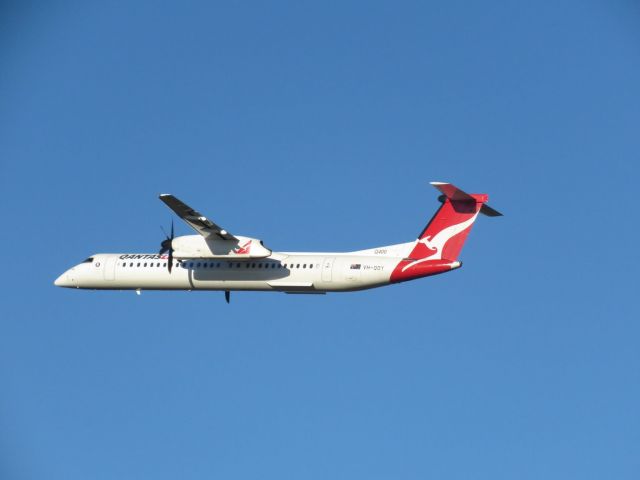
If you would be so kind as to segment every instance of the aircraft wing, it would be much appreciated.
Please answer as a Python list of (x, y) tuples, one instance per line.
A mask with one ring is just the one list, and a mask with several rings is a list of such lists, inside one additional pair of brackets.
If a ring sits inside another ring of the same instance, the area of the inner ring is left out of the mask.
[(193, 209), (171, 194), (162, 194), (158, 197), (182, 219), (201, 235), (206, 238), (214, 236), (227, 240), (236, 240), (236, 237), (225, 230), (198, 212)]

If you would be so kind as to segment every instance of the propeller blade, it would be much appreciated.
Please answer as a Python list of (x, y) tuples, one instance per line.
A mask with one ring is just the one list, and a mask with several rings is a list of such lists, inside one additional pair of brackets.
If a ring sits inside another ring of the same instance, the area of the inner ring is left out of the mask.
[(166, 238), (161, 243), (161, 247), (159, 251), (159, 256), (167, 252), (168, 252), (168, 260), (167, 265), (169, 273), (171, 273), (173, 265), (173, 251), (172, 242), (174, 238), (174, 223), (172, 219), (171, 224), (171, 233), (172, 234), (168, 235), (162, 226), (160, 227)]
[(228, 304), (230, 303), (230, 292), (229, 290), (225, 290), (225, 299)]

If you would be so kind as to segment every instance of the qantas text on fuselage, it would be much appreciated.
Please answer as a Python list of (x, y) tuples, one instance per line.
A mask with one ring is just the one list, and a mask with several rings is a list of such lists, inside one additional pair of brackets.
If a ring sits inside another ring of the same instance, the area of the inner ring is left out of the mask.
[(63, 273), (54, 282), (55, 286), (83, 289), (106, 290), (186, 290), (224, 290), (227, 301), (232, 290), (275, 291), (289, 293), (320, 293), (362, 290), (444, 273), (460, 267), (459, 254), (478, 214), (497, 216), (502, 215), (487, 205), (487, 194), (468, 194), (449, 183), (431, 182), (442, 194), (439, 198), (442, 204), (417, 239), (404, 243), (351, 252), (275, 252), (264, 246), (261, 240), (231, 234), (172, 195), (166, 194), (160, 195), (160, 199), (198, 233), (196, 235), (174, 236), (173, 229), (164, 241), (158, 254), (142, 253), (95, 254)]

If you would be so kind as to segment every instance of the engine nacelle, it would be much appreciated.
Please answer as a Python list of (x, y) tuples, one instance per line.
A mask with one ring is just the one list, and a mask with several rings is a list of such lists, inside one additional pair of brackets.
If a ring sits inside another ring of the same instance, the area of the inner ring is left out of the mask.
[(272, 251), (263, 246), (262, 241), (257, 239), (237, 236), (235, 240), (225, 240), (220, 238), (212, 239), (214, 238), (206, 239), (200, 235), (188, 235), (174, 238), (172, 242), (173, 254), (174, 258), (181, 259), (201, 258), (203, 259), (212, 258), (216, 259), (221, 258), (245, 259), (256, 258), (264, 258), (270, 256)]

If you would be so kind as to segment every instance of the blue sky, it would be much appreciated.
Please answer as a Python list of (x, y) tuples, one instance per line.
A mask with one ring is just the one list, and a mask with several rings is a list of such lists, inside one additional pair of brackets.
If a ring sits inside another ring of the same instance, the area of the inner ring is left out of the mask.
[[(4, 2), (0, 8), (0, 201), (3, 207), (0, 345), (0, 477), (14, 479), (211, 478), (344, 479), (567, 479), (636, 478), (640, 469), (640, 375), (636, 204), (640, 142), (640, 8), (635, 1), (559, 1), (549, 2), (113, 2)], [(219, 292), (97, 292), (56, 289), (51, 283), (62, 271), (94, 252), (156, 251), (172, 216), (156, 195), (172, 192), (234, 233), (258, 237), (275, 250), (350, 250), (413, 240), (438, 205), (431, 180), (450, 181), (471, 192), (487, 193), (504, 218), (480, 218), (463, 252), (464, 268), (446, 275), (360, 293), (311, 296), (237, 292), (228, 306)]]

